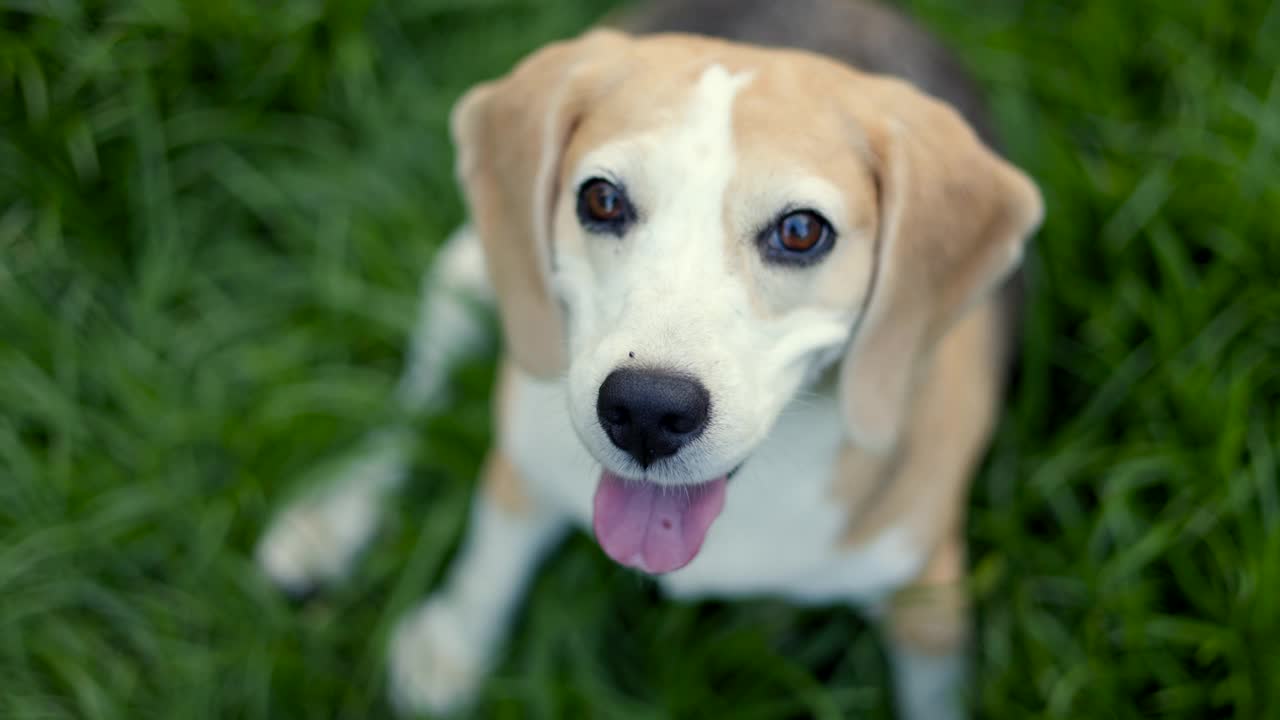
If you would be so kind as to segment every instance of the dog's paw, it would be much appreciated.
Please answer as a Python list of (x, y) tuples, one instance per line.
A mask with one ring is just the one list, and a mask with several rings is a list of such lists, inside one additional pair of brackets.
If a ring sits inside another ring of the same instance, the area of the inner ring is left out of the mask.
[(466, 708), (473, 702), (488, 670), (488, 653), (455, 605), (440, 597), (432, 597), (405, 617), (393, 632), (389, 646), (389, 667), (391, 702), (400, 716), (411, 716), (423, 713), (450, 714)]
[(275, 584), (293, 596), (303, 596), (318, 588), (346, 578), (356, 557), (372, 537), (380, 519), (384, 494), (399, 485), (406, 474), (406, 440), (402, 432), (382, 431), (373, 434), (356, 450), (330, 466), (321, 468), (316, 479), (308, 483), (313, 488), (283, 510), (275, 519), (256, 549), (256, 562)]
[(304, 498), (285, 509), (275, 520), (256, 548), (256, 560), (267, 576), (279, 587), (294, 597), (304, 597), (318, 587), (336, 582), (346, 576), (355, 557), (365, 545), (376, 527), (379, 513), (376, 498), (359, 492)]

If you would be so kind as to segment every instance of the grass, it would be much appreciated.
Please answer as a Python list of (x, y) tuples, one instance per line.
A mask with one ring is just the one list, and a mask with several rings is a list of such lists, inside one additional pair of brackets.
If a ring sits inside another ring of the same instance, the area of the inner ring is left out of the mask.
[[(384, 715), (383, 649), (388, 625), (438, 578), (460, 534), (474, 474), (487, 441), (491, 358), (460, 371), (457, 409), (422, 423), (416, 480), (353, 583), (298, 609), (255, 575), (249, 552), (271, 513), (317, 462), (352, 441), (386, 412), (423, 267), (461, 214), (445, 131), (446, 108), (469, 83), (498, 74), (529, 49), (585, 26), (607, 6), (590, 0), (450, 0), (178, 3), (173, 0), (8, 0), (0, 8), (0, 718), (364, 718)], [(974, 491), (970, 532), (980, 633), (974, 704), (981, 718), (1280, 718), (1280, 289), (1280, 2), (1165, 0), (970, 3), (915, 0), (906, 3), (957, 47), (988, 88), (1011, 155), (1042, 183), (1050, 211), (1031, 263), (1034, 281), (1020, 373), (998, 441)], [(612, 566), (581, 537), (548, 564), (478, 715), (486, 717), (889, 717), (882, 657), (870, 630), (845, 609), (795, 610), (772, 602), (660, 604), (652, 586)]]

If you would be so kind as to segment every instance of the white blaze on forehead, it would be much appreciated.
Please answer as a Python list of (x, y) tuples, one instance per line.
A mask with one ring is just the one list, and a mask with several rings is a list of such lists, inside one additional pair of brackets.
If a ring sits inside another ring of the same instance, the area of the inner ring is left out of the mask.
[(741, 290), (741, 284), (726, 276), (725, 239), (725, 199), (736, 167), (733, 134), (733, 106), (736, 95), (751, 79), (750, 73), (731, 74), (719, 64), (704, 69), (690, 88), (682, 105), (670, 109), (670, 121), (657, 129), (601, 146), (586, 154), (575, 175), (574, 187), (592, 177), (606, 177), (622, 182), (641, 216), (625, 238), (587, 240), (587, 254), (597, 257), (591, 268), (565, 257), (559, 284), (574, 309), (574, 333), (586, 332), (588, 343), (601, 342), (587, 351), (613, 355), (619, 350), (610, 343), (635, 345), (626, 350), (646, 350), (651, 362), (694, 360), (669, 341), (672, 328), (693, 328), (700, 310), (723, 312), (728, 297)]
[(672, 152), (662, 154), (684, 178), (674, 184), (684, 186), (696, 183), (700, 189), (714, 193), (710, 196), (684, 198), (703, 206), (723, 207), (725, 194), (736, 165), (733, 146), (733, 104), (737, 93), (751, 81), (751, 73), (730, 74), (722, 65), (713, 65), (703, 72), (693, 90), (682, 120), (669, 140), (673, 143)]
[[(693, 221), (703, 222), (714, 221), (717, 237), (723, 235), (722, 222), (727, 190), (736, 167), (733, 132), (733, 103), (738, 92), (750, 82), (751, 75), (747, 73), (732, 75), (721, 65), (713, 65), (703, 72), (691, 93), (680, 122), (661, 138), (654, 157), (662, 166), (657, 169), (661, 183), (655, 217), (665, 224)], [(699, 238), (698, 244), (714, 244), (711, 238)]]
[(649, 202), (641, 211), (647, 215), (632, 242), (637, 255), (627, 266), (634, 285), (647, 285), (652, 293), (666, 298), (659, 306), (671, 307), (674, 301), (685, 299), (703, 304), (725, 296), (715, 286), (727, 280), (725, 211), (728, 191), (736, 166), (733, 131), (733, 105), (736, 95), (750, 80), (750, 73), (730, 74), (722, 65), (713, 65), (703, 71), (672, 125), (650, 138), (644, 165), (643, 193)]

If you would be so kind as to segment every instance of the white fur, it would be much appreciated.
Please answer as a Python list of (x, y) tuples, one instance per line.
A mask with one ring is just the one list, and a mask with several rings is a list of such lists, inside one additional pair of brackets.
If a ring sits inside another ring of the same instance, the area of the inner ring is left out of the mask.
[(890, 653), (899, 717), (903, 720), (962, 720), (965, 716), (964, 686), (967, 675), (967, 663), (963, 651), (939, 655), (930, 655), (905, 651), (891, 646)]
[[(862, 546), (846, 548), (839, 541), (848, 520), (848, 509), (835, 501), (832, 486), (835, 460), (842, 433), (836, 402), (830, 396), (804, 397), (789, 406), (762, 444), (729, 483), (724, 510), (710, 530), (701, 551), (687, 567), (658, 578), (665, 590), (683, 597), (727, 597), (769, 594), (800, 602), (858, 602), (873, 604), (920, 572), (925, 556), (903, 527), (890, 530)], [(563, 404), (564, 388), (561, 382), (541, 382), (516, 371), (512, 385), (507, 451), (539, 501), (570, 517), (584, 529), (591, 528), (592, 502), (601, 467), (574, 436)]]
[(277, 585), (295, 593), (304, 593), (319, 585), (331, 583), (346, 577), (354, 560), (376, 530), (384, 496), (399, 486), (404, 478), (407, 437), (385, 431), (372, 434), (354, 451), (331, 467), (320, 471), (321, 477), (311, 482), (301, 497), (290, 504), (277, 516), (257, 547), (256, 558), (260, 567)]
[(463, 224), (445, 241), (430, 272), (424, 274), (419, 315), (410, 345), (409, 361), (400, 381), (397, 395), (402, 406), (413, 411), (431, 410), (443, 405), (447, 399), (447, 378), (449, 369), (459, 360), (483, 348), (487, 337), (480, 314), (482, 309), (493, 303), (493, 291), (489, 283), (482, 248), (472, 228)]
[(407, 616), (392, 634), (389, 657), (393, 704), (403, 712), (427, 710), (437, 713), (452, 712), (472, 701), (506, 634), (511, 617), (539, 560), (564, 527), (561, 517), (552, 511), (537, 511), (521, 516), (508, 515), (482, 497), (477, 498), (466, 540), (445, 586)]
[[(395, 706), (403, 711), (452, 712), (471, 703), (494, 658), (523, 589), (546, 549), (569, 520), (590, 531), (592, 499), (601, 468), (577, 439), (570, 422), (563, 381), (540, 382), (517, 370), (511, 383), (504, 449), (528, 484), (534, 508), (522, 517), (505, 514), (479, 496), (465, 543), (446, 586), (409, 614), (392, 635), (389, 660)], [(850, 602), (877, 608), (891, 591), (917, 574), (925, 557), (904, 528), (895, 528), (862, 546), (846, 548), (839, 543), (849, 512), (832, 500), (833, 461), (842, 435), (835, 399), (816, 396), (794, 402), (729, 486), (725, 509), (714, 524), (699, 555), (685, 568), (658, 578), (665, 593), (681, 597), (731, 597), (772, 595), (803, 603)], [(936, 694), (932, 676), (925, 667), (923, 676), (909, 680)]]

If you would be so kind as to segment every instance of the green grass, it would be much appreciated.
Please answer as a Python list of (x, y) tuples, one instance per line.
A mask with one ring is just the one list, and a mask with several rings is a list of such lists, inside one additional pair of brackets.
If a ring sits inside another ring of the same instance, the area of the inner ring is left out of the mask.
[[(487, 433), (491, 358), (460, 371), (458, 408), (423, 423), (415, 481), (352, 584), (295, 609), (255, 574), (249, 552), (272, 512), (313, 466), (384, 417), (413, 313), (418, 274), (461, 215), (444, 123), (449, 105), (468, 84), (500, 73), (527, 50), (587, 25), (606, 5), (588, 0), (426, 0), (341, 2), (7, 0), (0, 8), (0, 718), (364, 718), (385, 715), (383, 649), (389, 624), (437, 580), (458, 538)], [(1036, 244), (1024, 361), (995, 450), (975, 487), (970, 531), (979, 622), (977, 707), (984, 718), (1280, 718), (1280, 214), (1280, 2), (1168, 0), (1050, 2), (917, 0), (908, 4), (959, 49), (987, 87), (1011, 155), (1043, 185), (1049, 218)], [(882, 657), (871, 631), (846, 609), (796, 611), (776, 603), (662, 604), (651, 586), (612, 565), (579, 537), (547, 565), (479, 714), (486, 717), (889, 717)]]

